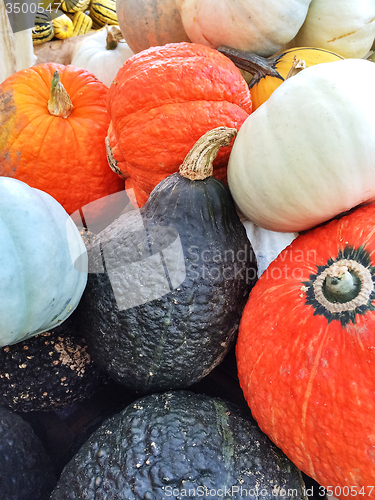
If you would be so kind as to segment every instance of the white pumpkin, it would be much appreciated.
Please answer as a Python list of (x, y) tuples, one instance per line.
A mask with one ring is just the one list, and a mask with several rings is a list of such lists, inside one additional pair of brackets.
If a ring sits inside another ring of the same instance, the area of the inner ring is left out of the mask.
[(337, 53), (344, 57), (361, 58), (365, 57), (371, 48), (375, 37), (375, 0), (312, 0), (307, 16), (304, 23), (292, 43), (296, 46), (320, 47)]
[(112, 26), (109, 28), (103, 29), (85, 39), (82, 44), (75, 48), (73, 55), (71, 64), (89, 71), (95, 75), (99, 80), (109, 87), (116, 76), (119, 70), (127, 59), (134, 54), (124, 40), (118, 41), (122, 39), (122, 34), (117, 26)]
[(246, 119), (234, 142), (228, 165), (228, 184), (235, 202), (244, 215), (261, 227), (275, 231), (295, 232), (308, 229), (360, 204), (373, 202), (375, 198), (375, 114), (372, 102), (375, 85), (375, 64), (363, 59), (345, 59), (338, 61), (311, 66), (284, 82), (273, 93), (268, 100)]
[(176, 5), (180, 12), (183, 26), (191, 42), (200, 43), (215, 48), (223, 45), (242, 50), (246, 50), (264, 56), (269, 56), (273, 54), (296, 35), (305, 19), (311, 0), (197, 0), (176, 0)]

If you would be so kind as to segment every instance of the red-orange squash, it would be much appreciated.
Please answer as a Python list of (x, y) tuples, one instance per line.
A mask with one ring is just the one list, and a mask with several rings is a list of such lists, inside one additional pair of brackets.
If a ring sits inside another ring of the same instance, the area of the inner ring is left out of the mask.
[(241, 320), (236, 352), (240, 384), (253, 415), (262, 429), (301, 470), (327, 488), (335, 497), (344, 499), (350, 496), (374, 498), (375, 470), (375, 287), (375, 204), (357, 209), (351, 214), (301, 235), (268, 267), (252, 290)]
[[(144, 204), (153, 188), (164, 178), (177, 171), (185, 157), (197, 140), (208, 131), (219, 126), (225, 126), (238, 129), (252, 111), (251, 96), (247, 85), (234, 63), (214, 49), (198, 44), (182, 42), (158, 47), (152, 47), (135, 55), (128, 59), (118, 73), (108, 92), (108, 111), (111, 119), (107, 141), (109, 161), (113, 169), (126, 179), (126, 189), (134, 189), (134, 193), (139, 206)], [(214, 176), (225, 182), (227, 165), (231, 145), (220, 150), (214, 164)]]
[[(48, 63), (20, 71), (7, 78), (0, 86), (0, 175), (18, 179), (53, 196), (64, 208), (70, 214), (91, 202), (124, 188), (124, 182), (110, 170), (106, 157), (105, 140), (109, 123), (109, 118), (106, 108), (107, 87), (87, 71), (73, 66)], [(67, 97), (59, 93), (61, 83), (72, 102), (70, 106)], [(57, 106), (62, 105), (57, 111), (48, 106), (49, 101)], [(59, 82), (55, 79), (53, 84), (54, 72), (58, 72)]]

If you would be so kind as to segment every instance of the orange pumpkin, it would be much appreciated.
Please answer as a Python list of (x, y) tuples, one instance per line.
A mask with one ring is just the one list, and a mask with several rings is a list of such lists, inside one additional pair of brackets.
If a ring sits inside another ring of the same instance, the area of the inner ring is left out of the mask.
[(349, 496), (374, 497), (375, 471), (375, 292), (375, 240), (374, 236), (375, 204), (360, 208), (346, 216), (301, 235), (271, 263), (252, 290), (241, 320), (236, 352), (240, 384), (253, 415), (262, 429), (271, 439), (301, 470), (324, 486), (336, 497), (344, 499)]
[[(239, 129), (252, 110), (250, 91), (245, 81), (232, 61), (215, 50), (199, 44), (182, 42), (158, 47), (152, 47), (129, 58), (118, 73), (109, 90), (108, 97), (108, 110), (111, 120), (107, 140), (109, 161), (113, 169), (126, 179), (126, 189), (134, 189), (134, 193), (139, 206), (144, 204), (153, 188), (165, 177), (177, 171), (184, 158), (198, 139), (211, 129), (221, 126)], [(214, 176), (225, 182), (227, 163), (232, 145), (220, 149), (214, 164)]]
[[(107, 87), (85, 70), (74, 67), (48, 63), (20, 71), (7, 78), (0, 86), (0, 175), (16, 178), (53, 196), (64, 208), (70, 214), (91, 202), (124, 188), (124, 182), (109, 169), (106, 156), (105, 139), (109, 123), (109, 118), (106, 108)], [(57, 72), (57, 80), (52, 77)], [(65, 88), (65, 95), (61, 85)]]

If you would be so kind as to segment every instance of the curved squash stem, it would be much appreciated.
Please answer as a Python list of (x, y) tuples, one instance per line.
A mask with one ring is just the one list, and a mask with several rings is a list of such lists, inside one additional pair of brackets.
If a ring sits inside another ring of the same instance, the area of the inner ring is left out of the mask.
[(229, 145), (234, 137), (238, 134), (236, 129), (222, 126), (209, 131), (198, 140), (187, 155), (180, 167), (179, 171), (182, 176), (192, 180), (202, 180), (212, 175), (213, 169), (213, 162), (220, 148)]
[(48, 110), (51, 115), (66, 118), (70, 115), (74, 107), (72, 103), (69, 95), (62, 84), (60, 80), (58, 71), (55, 71), (53, 75), (51, 86), (50, 94), (50, 98), (48, 102)]
[(225, 46), (219, 46), (218, 51), (230, 59), (239, 68), (253, 75), (253, 78), (249, 85), (250, 88), (259, 82), (260, 79), (268, 75), (283, 80), (283, 79), (275, 68), (275, 66), (280, 57), (280, 55), (268, 58), (264, 58), (253, 53), (232, 48)]
[(107, 26), (109, 25), (105, 25), (106, 31), (107, 31), (106, 44), (106, 49), (109, 50), (113, 50), (117, 48), (118, 43), (124, 43), (123, 36), (121, 31), (118, 27), (114, 25), (110, 27)]

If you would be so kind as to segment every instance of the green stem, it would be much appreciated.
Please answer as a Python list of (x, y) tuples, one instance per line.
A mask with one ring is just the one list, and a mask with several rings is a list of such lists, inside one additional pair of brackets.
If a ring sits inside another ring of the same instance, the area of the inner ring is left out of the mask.
[(355, 273), (349, 271), (346, 266), (333, 266), (330, 272), (325, 279), (324, 288), (324, 296), (331, 302), (335, 302), (344, 303), (354, 299), (358, 295), (361, 285), (361, 281)]
[(74, 107), (68, 94), (61, 82), (58, 71), (55, 71), (53, 75), (51, 86), (50, 94), (50, 98), (47, 105), (49, 113), (54, 116), (65, 118), (69, 116), (72, 111)]
[(185, 158), (179, 170), (181, 175), (191, 180), (202, 180), (212, 175), (213, 169), (213, 162), (217, 155), (217, 154), (221, 147), (228, 146), (237, 134), (237, 129), (222, 126), (209, 131), (200, 138), (195, 144)]

